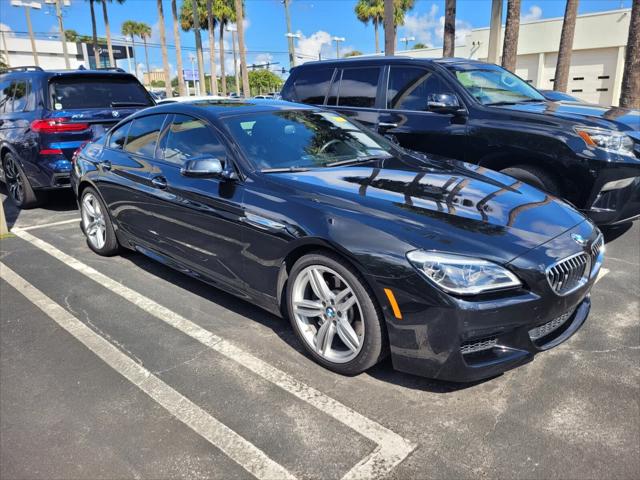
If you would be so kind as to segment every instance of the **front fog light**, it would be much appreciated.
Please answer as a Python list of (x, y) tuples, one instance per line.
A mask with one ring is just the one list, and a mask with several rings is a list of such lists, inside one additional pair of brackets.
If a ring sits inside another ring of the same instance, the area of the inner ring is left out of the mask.
[(614, 190), (622, 189), (627, 187), (631, 185), (635, 181), (637, 177), (631, 177), (623, 179), (608, 182), (601, 188), (601, 192), (604, 192)]

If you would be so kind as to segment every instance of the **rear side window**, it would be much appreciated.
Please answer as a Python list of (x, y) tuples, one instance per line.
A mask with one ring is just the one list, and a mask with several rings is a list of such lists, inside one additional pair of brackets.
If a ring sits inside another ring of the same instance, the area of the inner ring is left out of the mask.
[(387, 108), (419, 111), (423, 111), (427, 110), (427, 100), (429, 94), (443, 93), (445, 90), (443, 82), (437, 75), (430, 71), (425, 69), (412, 67), (392, 67), (390, 68), (387, 96)]
[(298, 102), (308, 104), (323, 104), (335, 69), (331, 68), (329, 69), (312, 69), (302, 70), (294, 81), (290, 91), (285, 93), (286, 96)]
[(50, 84), (51, 108), (56, 110), (100, 108), (113, 108), (131, 106), (149, 106), (153, 104), (149, 96), (143, 86), (133, 78), (97, 77), (85, 78), (78, 77), (63, 77), (52, 80)]
[(8, 81), (4, 81), (0, 83), (0, 113), (8, 113), (12, 111), (12, 93), (11, 88), (13, 84)]
[(369, 67), (365, 68), (353, 68), (343, 70), (342, 76), (338, 90), (338, 106), (344, 106), (370, 108), (374, 107), (375, 103), (380, 68), (376, 67)]
[(154, 157), (155, 149), (165, 118), (164, 114), (157, 114), (134, 119), (128, 131), (125, 150), (133, 154), (142, 155), (148, 157)]
[(176, 164), (181, 165), (187, 160), (199, 157), (218, 158), (221, 162), (225, 162), (226, 150), (215, 134), (207, 125), (204, 121), (185, 115), (175, 115), (172, 123), (167, 133), (166, 142), (164, 149), (164, 160)]
[(25, 81), (14, 81), (13, 96), (13, 112), (24, 112), (27, 108), (29, 97), (29, 92), (28, 83)]

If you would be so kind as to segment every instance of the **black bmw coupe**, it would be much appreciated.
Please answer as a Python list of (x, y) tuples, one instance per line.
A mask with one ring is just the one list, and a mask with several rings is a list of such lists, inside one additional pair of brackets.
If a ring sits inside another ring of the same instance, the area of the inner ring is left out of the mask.
[(101, 255), (113, 255), (122, 247), (135, 250), (277, 314), (288, 317), (303, 346), (318, 363), (343, 374), (361, 373), (390, 353), (395, 369), (430, 377), (465, 382), (492, 376), (531, 360), (535, 354), (562, 343), (582, 326), (590, 310), (589, 293), (603, 261), (603, 237), (594, 225), (565, 202), (514, 179), (479, 166), (408, 152), (336, 113), (291, 103), (252, 101), (197, 101), (149, 108), (122, 121), (100, 140), (90, 143), (75, 153), (72, 178), (89, 247)]

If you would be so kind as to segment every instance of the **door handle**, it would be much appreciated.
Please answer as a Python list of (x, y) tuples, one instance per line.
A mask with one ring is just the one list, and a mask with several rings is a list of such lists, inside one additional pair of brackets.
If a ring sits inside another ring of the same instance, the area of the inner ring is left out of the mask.
[(398, 124), (397, 123), (379, 122), (378, 125), (378, 127), (384, 129), (393, 128), (397, 128), (398, 126)]
[(160, 189), (164, 189), (167, 187), (167, 183), (166, 178), (161, 176), (158, 176), (151, 179), (151, 182), (154, 187)]
[(112, 166), (111, 162), (107, 160), (103, 160), (105, 161), (100, 161), (99, 164), (102, 169), (107, 171), (111, 170)]

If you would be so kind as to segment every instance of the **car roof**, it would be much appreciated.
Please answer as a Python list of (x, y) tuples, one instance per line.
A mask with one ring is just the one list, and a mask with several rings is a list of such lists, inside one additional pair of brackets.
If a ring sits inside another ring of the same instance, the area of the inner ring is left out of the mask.
[(129, 73), (124, 70), (119, 68), (113, 69), (71, 69), (45, 70), (39, 67), (27, 66), (22, 67), (14, 67), (0, 71), (0, 75), (14, 75), (22, 77), (39, 77), (46, 78), (72, 76), (77, 77), (88, 76), (86, 77), (96, 76), (100, 76), (116, 78), (136, 78), (133, 74)]
[[(317, 107), (279, 100), (257, 99), (229, 99), (217, 100), (195, 100), (180, 102), (166, 103), (151, 108), (152, 110), (167, 113), (189, 113), (203, 115), (214, 119), (246, 114), (272, 112), (287, 110), (318, 110)], [(151, 113), (148, 108), (143, 111)]]
[(482, 61), (465, 58), (456, 57), (446, 58), (422, 58), (406, 56), (376, 56), (372, 55), (370, 56), (353, 57), (338, 59), (306, 62), (302, 65), (296, 68), (320, 67), (321, 66), (343, 66), (351, 64), (360, 64), (383, 65), (399, 63), (433, 64), (433, 63), (445, 65), (487, 65), (487, 63)]

